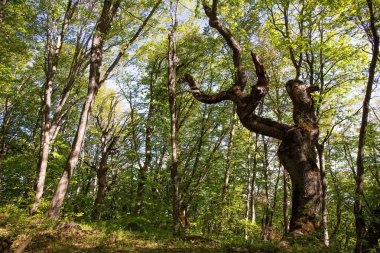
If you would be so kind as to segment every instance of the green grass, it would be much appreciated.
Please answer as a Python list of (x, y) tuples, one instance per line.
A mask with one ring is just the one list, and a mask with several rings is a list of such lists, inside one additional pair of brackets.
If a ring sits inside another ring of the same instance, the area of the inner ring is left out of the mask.
[(57, 222), (42, 220), (41, 217), (30, 217), (23, 211), (14, 207), (6, 207), (8, 208), (0, 210), (0, 239), (9, 238), (12, 242), (12, 249), (15, 249), (29, 238), (32, 239), (24, 251), (36, 253), (41, 252), (94, 252), (98, 253), (103, 252), (194, 252), (222, 252), (221, 243), (213, 240), (198, 240), (196, 237), (191, 240), (174, 239), (167, 231), (151, 231), (133, 232), (121, 229), (116, 226), (109, 226), (105, 223), (83, 224), (79, 224), (81, 229), (72, 227), (68, 228), (57, 229)]
[(6, 238), (12, 241), (12, 248), (13, 250), (27, 240), (31, 239), (24, 252), (38, 253), (51, 252), (92, 252), (96, 253), (129, 252), (140, 252), (144, 253), (157, 252), (197, 252), (201, 253), (224, 252), (230, 252), (231, 248), (243, 249), (247, 252), (316, 252), (338, 252), (332, 248), (325, 248), (321, 247), (320, 242), (315, 238), (305, 238), (301, 241), (297, 241), (291, 246), (285, 249), (278, 249), (278, 241), (264, 242), (260, 240), (256, 240), (248, 242), (239, 237), (231, 238), (226, 238), (219, 240), (189, 233), (185, 238), (177, 239), (172, 237), (170, 231), (161, 230), (147, 227), (143, 230), (137, 231), (131, 231), (125, 228), (116, 221), (101, 222), (85, 224), (79, 224), (81, 228), (76, 228), (75, 226), (58, 229), (56, 224), (63, 224), (58, 222), (44, 220), (42, 215), (39, 217), (28, 217), (26, 210), (21, 210), (16, 207), (9, 206), (0, 210), (0, 241)]

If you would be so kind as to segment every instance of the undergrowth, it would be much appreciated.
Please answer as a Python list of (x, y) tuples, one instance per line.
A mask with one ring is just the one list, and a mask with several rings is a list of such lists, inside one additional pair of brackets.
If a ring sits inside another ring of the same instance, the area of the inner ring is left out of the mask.
[(94, 252), (98, 253), (105, 252), (188, 252), (232, 252), (237, 249), (241, 252), (309, 252), (313, 253), (326, 252), (339, 252), (333, 247), (325, 248), (321, 246), (321, 242), (313, 237), (307, 237), (297, 240), (291, 245), (285, 248), (278, 248), (278, 241), (245, 240), (241, 237), (219, 238), (207, 237), (187, 231), (181, 239), (173, 238), (170, 231), (151, 227), (139, 218), (126, 218), (114, 221), (86, 222), (74, 223), (69, 220), (52, 221), (45, 219), (43, 214), (30, 217), (25, 210), (12, 206), (0, 207), (0, 240), (7, 240), (12, 243), (11, 250), (15, 249), (29, 239), (25, 252)]

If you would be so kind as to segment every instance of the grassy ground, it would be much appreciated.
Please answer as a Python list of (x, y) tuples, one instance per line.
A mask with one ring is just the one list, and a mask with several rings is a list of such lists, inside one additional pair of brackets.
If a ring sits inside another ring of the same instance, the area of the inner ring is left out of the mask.
[(227, 252), (221, 242), (214, 240), (198, 236), (189, 236), (182, 239), (174, 239), (166, 231), (140, 232), (133, 232), (114, 228), (110, 230), (103, 226), (96, 226), (92, 227), (85, 224), (78, 224), (71, 222), (54, 222), (27, 216), (24, 211), (15, 210), (9, 210), (5, 213), (0, 211), (0, 252), (6, 252), (6, 248), (10, 247), (9, 251), (14, 251), (18, 249), (25, 248), (23, 252), (41, 253), (46, 252), (94, 252), (98, 253), (105, 252), (165, 252)]
[(224, 252), (221, 243), (215, 241), (205, 240), (201, 238), (195, 238), (192, 240), (185, 240), (166, 238), (156, 238), (151, 235), (146, 235), (135, 232), (120, 231), (108, 232), (88, 228), (82, 229), (76, 227), (41, 229), (34, 229), (30, 230), (26, 233), (21, 233), (17, 235), (13, 234), (8, 228), (0, 228), (0, 238), (11, 238), (12, 244), (11, 248), (14, 250), (18, 248), (27, 241), (30, 241), (26, 247), (24, 252), (101, 252), (193, 252)]
[(222, 252), (220, 245), (207, 243), (196, 243), (186, 242), (179, 240), (156, 240), (148, 238), (132, 233), (123, 232), (105, 233), (98, 231), (80, 231), (71, 229), (64, 232), (60, 231), (50, 231), (34, 237), (25, 252), (148, 252)]
[(121, 252), (139, 252), (143, 253), (164, 252), (197, 252), (201, 253), (222, 252), (245, 252), (249, 253), (278, 252), (338, 252), (331, 248), (327, 249), (318, 247), (315, 242), (301, 242), (283, 249), (277, 248), (278, 242), (263, 242), (259, 240), (250, 242), (232, 240), (228, 241), (221, 241), (200, 236), (192, 235), (187, 236), (181, 239), (174, 239), (168, 231), (157, 231), (151, 230), (143, 232), (125, 230), (120, 228), (110, 221), (110, 224), (78, 224), (66, 221), (62, 222), (49, 221), (45, 220), (41, 217), (29, 217), (24, 210), (15, 208), (5, 211), (0, 209), (0, 253), (13, 252), (18, 253), (27, 252), (36, 253), (55, 252), (59, 253), (72, 252), (92, 252), (96, 253)]

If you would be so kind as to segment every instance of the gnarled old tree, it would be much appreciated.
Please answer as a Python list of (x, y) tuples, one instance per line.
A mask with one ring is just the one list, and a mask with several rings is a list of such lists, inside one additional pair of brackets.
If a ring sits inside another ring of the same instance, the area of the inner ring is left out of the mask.
[(228, 99), (236, 105), (236, 111), (241, 122), (246, 128), (253, 132), (278, 139), (282, 141), (279, 147), (278, 154), (281, 163), (290, 175), (292, 183), (292, 211), (290, 223), (290, 231), (295, 236), (300, 236), (315, 231), (320, 225), (321, 197), (321, 184), (317, 162), (316, 146), (319, 133), (318, 125), (315, 115), (314, 103), (310, 94), (318, 90), (315, 86), (307, 87), (305, 83), (297, 79), (288, 81), (285, 86), (293, 104), (293, 115), (294, 125), (290, 126), (255, 114), (255, 109), (264, 98), (269, 89), (269, 79), (263, 64), (255, 54), (251, 53), (258, 80), (251, 88), (250, 92), (245, 92), (248, 76), (243, 68), (242, 59), (242, 48), (230, 31), (217, 17), (218, 0), (213, 0), (212, 8), (204, 4), (205, 12), (209, 19), (209, 25), (217, 30), (224, 39), (233, 53), (233, 61), (236, 72), (236, 79), (233, 86), (227, 90), (212, 94), (206, 94), (202, 92), (194, 78), (191, 74), (186, 73), (181, 81), (188, 83), (191, 88), (191, 92), (198, 101), (209, 104), (214, 104)]

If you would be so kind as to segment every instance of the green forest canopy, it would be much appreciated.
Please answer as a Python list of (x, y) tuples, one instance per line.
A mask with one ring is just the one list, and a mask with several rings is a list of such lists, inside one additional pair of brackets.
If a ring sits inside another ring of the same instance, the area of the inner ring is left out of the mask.
[(379, 156), (380, 141), (379, 54), (380, 1), (376, 0), (295, 1), (291, 0), (226, 0), (222, 1), (110, 0), (23, 1), (3, 0), (0, 5), (0, 215), (19, 212), (34, 219), (38, 217), (96, 224), (119, 224), (120, 229), (138, 231), (166, 231), (176, 237), (199, 236), (230, 242), (236, 241), (257, 244), (261, 241), (269, 241), (279, 247), (297, 246), (297, 238), (314, 238), (301, 245), (324, 245), (340, 252), (366, 252), (379, 250), (378, 240), (380, 235)]

